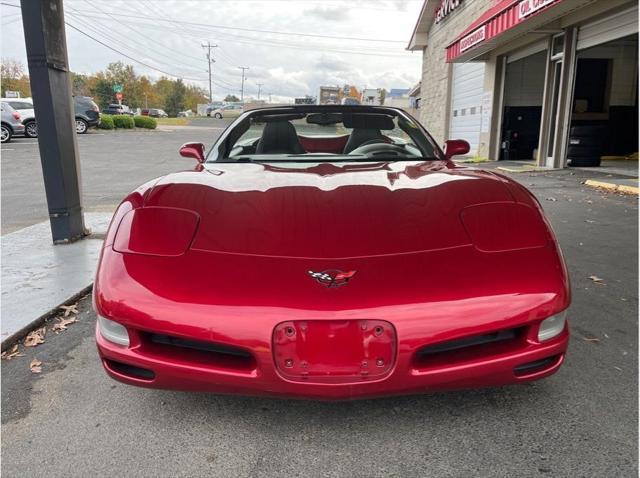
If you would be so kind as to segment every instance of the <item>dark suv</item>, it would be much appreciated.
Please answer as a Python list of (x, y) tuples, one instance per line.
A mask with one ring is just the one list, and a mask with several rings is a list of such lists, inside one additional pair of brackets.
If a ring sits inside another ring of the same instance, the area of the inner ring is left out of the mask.
[(110, 104), (102, 110), (102, 113), (112, 115), (129, 115), (133, 116), (133, 112), (131, 110), (127, 105), (114, 104)]
[(83, 135), (89, 127), (98, 126), (100, 123), (100, 115), (98, 106), (90, 97), (80, 96), (73, 96), (74, 104), (76, 132)]

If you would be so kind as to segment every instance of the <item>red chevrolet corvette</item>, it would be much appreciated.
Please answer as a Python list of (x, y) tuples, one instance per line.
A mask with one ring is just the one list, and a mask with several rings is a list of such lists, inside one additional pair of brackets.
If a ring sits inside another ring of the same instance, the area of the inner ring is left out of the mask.
[(558, 244), (537, 200), (518, 183), (492, 172), (457, 166), (450, 157), (468, 152), (467, 142), (448, 140), (444, 154), (421, 125), (401, 110), (383, 107), (349, 106), (297, 106), (258, 109), (246, 112), (230, 125), (206, 154), (203, 144), (185, 144), (179, 152), (198, 161), (196, 168), (152, 180), (128, 195), (117, 209), (105, 240), (94, 287), (94, 303), (98, 315), (96, 342), (107, 374), (127, 384), (157, 388), (326, 399), (348, 399), (517, 383), (543, 378), (560, 369), (570, 339), (564, 313), (571, 302), (568, 276)]

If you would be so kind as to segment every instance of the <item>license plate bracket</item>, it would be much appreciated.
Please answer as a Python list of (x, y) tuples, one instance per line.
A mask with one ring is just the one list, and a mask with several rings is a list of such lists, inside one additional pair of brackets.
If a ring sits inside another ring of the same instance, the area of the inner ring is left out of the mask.
[(311, 320), (282, 322), (275, 327), (273, 334), (273, 348), (276, 367), (280, 374), (289, 380), (306, 382), (333, 383), (342, 383), (373, 380), (381, 378), (389, 374), (393, 366), (396, 354), (396, 333), (392, 325), (385, 320)]

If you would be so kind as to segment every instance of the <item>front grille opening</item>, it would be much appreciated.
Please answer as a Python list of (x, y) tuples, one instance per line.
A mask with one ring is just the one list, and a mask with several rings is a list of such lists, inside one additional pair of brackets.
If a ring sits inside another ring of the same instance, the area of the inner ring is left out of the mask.
[(416, 354), (416, 363), (418, 367), (425, 368), (460, 363), (480, 358), (496, 355), (510, 351), (519, 346), (525, 334), (526, 327), (507, 329), (489, 333), (469, 336), (425, 346), (418, 350)]
[(253, 371), (256, 367), (255, 357), (245, 349), (218, 343), (199, 341), (169, 335), (148, 333), (143, 335), (146, 352), (163, 356), (169, 356), (174, 360), (181, 361), (187, 364), (193, 364), (205, 366), (211, 366), (242, 371)]
[(557, 363), (560, 356), (558, 354), (553, 356), (531, 362), (518, 366), (514, 368), (514, 374), (519, 377), (530, 375), (541, 372), (549, 368)]
[(105, 362), (108, 368), (115, 372), (125, 376), (141, 380), (147, 380), (149, 381), (155, 379), (155, 373), (151, 370), (134, 366), (120, 362), (108, 359), (105, 359)]

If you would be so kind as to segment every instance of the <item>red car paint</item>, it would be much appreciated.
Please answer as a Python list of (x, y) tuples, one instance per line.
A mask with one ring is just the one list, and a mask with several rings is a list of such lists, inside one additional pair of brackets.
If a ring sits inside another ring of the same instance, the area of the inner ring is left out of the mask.
[[(94, 302), (97, 314), (123, 324), (129, 331), (130, 347), (107, 342), (98, 331), (95, 338), (108, 375), (123, 382), (143, 387), (325, 399), (348, 399), (526, 382), (553, 374), (561, 366), (568, 343), (568, 330), (543, 344), (536, 340), (540, 321), (569, 307), (570, 293), (567, 273), (558, 245), (537, 201), (522, 186), (497, 174), (456, 166), (443, 161), (402, 161), (359, 164), (205, 164), (144, 185), (125, 199), (117, 210), (105, 240), (94, 287)], [(472, 337), (503, 333), (513, 334), (506, 340), (427, 354), (423, 348)], [(353, 273), (341, 287), (328, 287), (314, 279), (309, 272)], [(132, 374), (127, 365), (150, 371), (150, 377)], [(545, 359), (539, 366), (519, 371), (515, 368)], [(201, 349), (203, 344), (221, 348), (222, 352)]]

